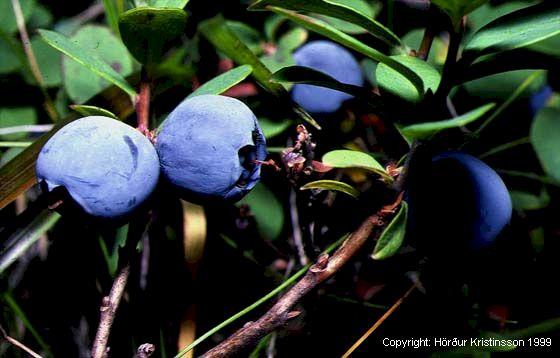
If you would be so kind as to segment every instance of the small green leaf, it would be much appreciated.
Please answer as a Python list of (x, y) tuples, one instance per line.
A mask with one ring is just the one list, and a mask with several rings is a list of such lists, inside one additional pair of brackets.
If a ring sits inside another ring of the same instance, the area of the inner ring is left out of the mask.
[[(427, 62), (436, 68), (440, 69), (443, 65), (445, 61), (447, 54), (447, 45), (440, 36), (434, 36), (432, 44), (431, 49), (429, 53)], [(425, 29), (414, 29), (409, 32), (403, 37), (403, 41), (410, 50), (417, 50), (420, 48), (422, 40), (424, 35)]]
[[(335, 3), (352, 8), (357, 12), (369, 18), (374, 19), (381, 9), (383, 5), (379, 2), (375, 2), (372, 6), (366, 0), (328, 0), (332, 3)], [(326, 16), (321, 14), (320, 17), (333, 26), (338, 29), (346, 33), (353, 34), (360, 34), (368, 32), (363, 28), (350, 22), (333, 17)]]
[(189, 1), (190, 0), (148, 0), (148, 5), (152, 7), (161, 8), (173, 8), (182, 9), (186, 6)]
[(557, 108), (545, 107), (538, 113), (533, 122), (530, 133), (531, 142), (534, 148), (538, 158), (545, 172), (555, 180), (560, 182), (560, 150), (560, 109)]
[(47, 210), (44, 210), (26, 226), (18, 230), (11, 236), (5, 240), (6, 246), (0, 254), (0, 275), (13, 263), (19, 258), (43, 235), (56, 224), (60, 217), (58, 213)]
[[(18, 31), (17, 24), (11, 0), (2, 0), (0, 3), (0, 14), (2, 14), (2, 19), (0, 22), (0, 30), (8, 34), (12, 34)], [(36, 4), (35, 0), (20, 0), (20, 4), (23, 16), (25, 21), (29, 19), (32, 14)]]
[(119, 119), (115, 114), (108, 110), (104, 109), (100, 107), (88, 105), (70, 105), (70, 108), (84, 116), (103, 116), (113, 118), (118, 120)]
[(391, 56), (396, 61), (402, 64), (414, 72), (422, 79), (424, 92), (419, 92), (415, 86), (404, 76), (393, 68), (384, 63), (380, 63), (377, 67), (376, 72), (376, 79), (379, 87), (385, 91), (411, 102), (417, 102), (421, 101), (428, 90), (435, 92), (437, 89), (441, 80), (441, 76), (437, 70), (427, 63), (418, 58), (405, 55)]
[(135, 59), (142, 63), (151, 65), (160, 61), (164, 53), (172, 43), (176, 41), (184, 32), (187, 21), (187, 15), (184, 10), (176, 8), (165, 8), (139, 7), (127, 11), (121, 14), (119, 18), (119, 28), (123, 42)]
[(343, 1), (315, 0), (260, 0), (250, 6), (250, 9), (259, 10), (266, 9), (272, 6), (290, 10), (310, 12), (328, 16), (334, 18), (340, 19), (359, 26), (363, 28), (373, 35), (391, 46), (398, 47), (402, 45), (400, 39), (392, 32), (380, 23), (376, 21), (371, 17), (356, 10), (356, 8), (345, 5)]
[(378, 63), (368, 58), (364, 58), (360, 63), (363, 72), (365, 76), (368, 81), (373, 87), (377, 87), (377, 81), (375, 75), (376, 70)]
[(432, 2), (443, 10), (449, 15), (455, 27), (460, 23), (462, 17), (467, 14), (474, 10), (489, 0), (432, 0)]
[[(277, 51), (272, 54), (260, 57), (260, 61), (268, 68), (268, 70), (274, 73), (286, 67), (297, 65), (291, 53), (287, 51), (284, 51), (279, 48)], [(286, 90), (290, 90), (291, 84), (287, 83), (283, 83)]]
[(367, 153), (350, 150), (336, 150), (326, 153), (322, 158), (322, 163), (327, 166), (334, 168), (358, 168), (370, 171), (380, 175), (387, 179), (392, 180), (383, 167), (377, 160)]
[[(0, 74), (4, 74), (13, 72), (20, 68), (21, 64), (20, 59), (14, 50), (15, 50), (13, 46), (17, 46), (14, 40), (12, 43), (8, 42), (3, 38), (2, 33), (0, 33), (0, 52), (3, 56), (0, 56)], [(8, 41), (13, 40), (10, 38), (8, 38)]]
[(119, 19), (119, 11), (115, 2), (115, 0), (102, 0), (105, 15), (107, 23), (115, 33), (116, 34), (118, 35), (119, 33), (118, 23)]
[(275, 14), (273, 14), (266, 19), (264, 25), (264, 29), (265, 35), (268, 41), (272, 42), (276, 42), (276, 33), (279, 29), (282, 24), (286, 19), (285, 18)]
[(267, 140), (276, 136), (282, 133), (286, 130), (293, 125), (293, 120), (285, 119), (281, 121), (274, 121), (267, 118), (259, 118), (258, 121), (265, 137)]
[(299, 47), (304, 43), (305, 43), (308, 37), (308, 31), (302, 28), (298, 27), (289, 31), (281, 37), (278, 42), (278, 51), (284, 51), (290, 53)]
[(308, 67), (298, 66), (292, 66), (288, 67), (285, 67), (271, 75), (271, 81), (280, 82), (300, 83), (309, 84), (322, 87), (330, 88), (357, 96), (365, 97), (370, 93), (361, 87), (343, 83), (324, 73)]
[[(48, 44), (60, 51), (95, 74), (114, 84), (131, 96), (135, 96), (136, 94), (134, 90), (118, 72), (113, 69), (110, 65), (105, 62), (94, 52), (91, 49), (83, 47), (62, 35), (52, 31), (46, 30), (39, 30), (39, 33)], [(125, 61), (122, 55), (117, 61)]]
[(408, 139), (424, 139), (432, 136), (442, 130), (453, 128), (455, 128), (466, 125), (481, 118), (490, 110), (494, 108), (495, 104), (487, 104), (455, 118), (441, 121), (420, 123), (404, 127), (399, 131)]
[(377, 242), (371, 257), (376, 260), (380, 260), (388, 258), (396, 254), (400, 248), (404, 240), (406, 230), (408, 214), (408, 206), (406, 202), (402, 201), (399, 211), (385, 229)]
[[(29, 125), (37, 123), (37, 113), (33, 107), (15, 107), (13, 108), (0, 108), (0, 128), (16, 126), (23, 125)], [(0, 136), (0, 139), (5, 140), (11, 141), (24, 138), (26, 137), (26, 133), (13, 133)]]
[[(205, 38), (215, 46), (220, 51), (237, 63), (250, 65), (253, 69), (252, 75), (262, 87), (274, 95), (288, 102), (289, 97), (287, 92), (282, 85), (270, 81), (271, 72), (268, 69), (259, 59), (227, 26), (226, 21), (219, 15), (211, 19), (201, 22), (199, 26), (199, 30)], [(294, 111), (297, 114), (304, 120), (320, 130), (321, 127), (308, 113), (295, 103), (291, 103)]]
[(465, 57), (472, 58), (492, 53), (515, 49), (530, 45), (560, 33), (560, 8), (556, 7), (548, 7), (544, 4), (529, 7), (519, 10), (499, 18), (480, 29), (471, 39), (467, 44), (465, 48)]
[(526, 210), (537, 210), (542, 209), (548, 206), (550, 202), (550, 197), (548, 193), (544, 187), (539, 195), (523, 191), (516, 191), (514, 190), (510, 192), (510, 195), (514, 208), (521, 211)]
[(312, 189), (319, 190), (325, 190), (338, 191), (346, 194), (356, 198), (360, 195), (359, 191), (350, 185), (343, 182), (332, 180), (317, 180), (319, 181), (314, 181), (306, 184), (299, 189), (302, 190), (308, 190)]
[(249, 65), (243, 65), (228, 71), (218, 76), (207, 82), (198, 88), (187, 97), (188, 98), (200, 95), (207, 94), (221, 94), (242, 81), (249, 76), (252, 72), (252, 67)]
[[(469, 94), (476, 97), (492, 100), (502, 100), (509, 97), (514, 92), (531, 76), (532, 76), (539, 71), (531, 70), (517, 70), (492, 75), (481, 78), (465, 83), (464, 86)], [(525, 98), (543, 86), (546, 81), (546, 76), (538, 76), (520, 95), (521, 98)]]
[(260, 55), (263, 51), (263, 46), (264, 42), (261, 36), (260, 32), (248, 25), (242, 22), (228, 20), (226, 22), (228, 27), (251, 51), (257, 55)]
[(36, 4), (33, 8), (31, 15), (27, 22), (28, 27), (33, 29), (47, 27), (51, 25), (53, 20), (53, 16), (49, 10), (44, 6), (40, 4)]
[(103, 237), (99, 237), (99, 243), (104, 257), (106, 262), (109, 273), (111, 277), (115, 277), (118, 268), (119, 256), (119, 250), (125, 246), (127, 240), (129, 228), (129, 223), (120, 227), (116, 230), (113, 247), (110, 253), (109, 250)]
[(0, 167), (4, 166), (6, 164), (11, 160), (13, 159), (24, 150), (25, 147), (12, 147), (14, 148), (10, 148), (2, 153), (0, 157)]
[(284, 16), (302, 26), (317, 33), (367, 56), (374, 60), (385, 64), (400, 74), (416, 88), (417, 92), (422, 93), (424, 92), (422, 79), (411, 69), (396, 60), (392, 56), (388, 56), (368, 46), (362, 42), (322, 21), (291, 11), (276, 7), (270, 7), (269, 9), (274, 12)]
[(268, 240), (274, 240), (278, 238), (282, 232), (284, 224), (284, 210), (282, 205), (274, 193), (263, 184), (259, 182), (246, 197), (239, 201), (237, 205), (245, 204), (249, 206), (252, 214), (253, 214), (257, 223), (257, 228), (262, 237)]
[(515, 1), (510, 1), (500, 4), (495, 4), (487, 3), (481, 6), (469, 14), (467, 21), (471, 32), (475, 32), (484, 26), (498, 18), (510, 13), (535, 4), (539, 0), (523, 1), (513, 0)]

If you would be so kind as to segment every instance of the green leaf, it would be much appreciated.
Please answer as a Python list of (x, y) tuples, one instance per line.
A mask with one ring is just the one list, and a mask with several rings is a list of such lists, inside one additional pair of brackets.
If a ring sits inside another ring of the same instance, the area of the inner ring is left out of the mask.
[(402, 64), (417, 74), (422, 80), (424, 91), (420, 92), (407, 78), (393, 68), (384, 63), (380, 63), (377, 67), (376, 72), (376, 79), (379, 87), (383, 90), (408, 101), (413, 102), (418, 102), (422, 100), (427, 91), (435, 92), (437, 89), (441, 80), (441, 76), (437, 70), (427, 63), (418, 58), (405, 55), (391, 56), (396, 61)]
[[(0, 128), (16, 126), (23, 125), (29, 125), (37, 123), (37, 113), (33, 107), (15, 107), (13, 108), (0, 108)], [(27, 133), (13, 133), (11, 134), (1, 135), (0, 139), (10, 141), (25, 138)]]
[(148, 5), (152, 7), (161, 8), (173, 8), (182, 9), (186, 6), (189, 1), (190, 0), (148, 0)]
[(274, 240), (278, 238), (282, 232), (284, 224), (284, 210), (282, 205), (274, 193), (263, 184), (259, 182), (248, 195), (238, 202), (237, 206), (244, 204), (249, 206), (257, 224), (257, 228), (261, 236), (268, 240)]
[[(274, 54), (267, 55), (260, 57), (260, 61), (267, 67), (270, 72), (276, 72), (286, 67), (297, 65), (291, 53), (280, 49), (279, 49)], [(284, 82), (284, 86), (288, 91), (292, 84), (285, 83)]]
[(322, 156), (322, 163), (327, 166), (334, 168), (358, 168), (370, 171), (382, 176), (383, 177), (392, 181), (392, 178), (387, 173), (381, 164), (369, 154), (362, 152), (350, 150), (333, 150)]
[(118, 25), (119, 17), (119, 12), (115, 3), (115, 0), (102, 0), (103, 5), (106, 19), (107, 23), (116, 34), (119, 34), (119, 29)]
[(363, 59), (360, 63), (364, 75), (368, 81), (373, 87), (377, 87), (377, 81), (375, 75), (376, 70), (378, 63), (368, 58), (365, 59)]
[(537, 1), (508, 1), (502, 4), (493, 5), (495, 4), (486, 3), (475, 10), (470, 14), (467, 19), (470, 31), (475, 32), (484, 26), (498, 18), (510, 13), (535, 4)]
[(119, 119), (115, 114), (108, 110), (104, 109), (100, 107), (89, 105), (70, 105), (70, 108), (84, 116), (101, 116), (113, 118), (118, 120)]
[(263, 51), (263, 46), (264, 42), (259, 31), (242, 22), (228, 20), (226, 22), (228, 27), (254, 54), (260, 55)]
[(129, 223), (118, 228), (115, 235), (113, 247), (110, 253), (109, 250), (103, 237), (99, 237), (99, 243), (104, 257), (106, 262), (109, 273), (111, 277), (115, 277), (118, 268), (119, 256), (119, 250), (125, 246), (127, 239), (129, 228)]
[(560, 56), (560, 35), (556, 35), (543, 40), (529, 46), (530, 50), (548, 55), (554, 57), (556, 62)]
[[(42, 38), (37, 36), (31, 40), (31, 45), (41, 72), (44, 82), (47, 87), (56, 87), (62, 84), (62, 71), (61, 67), (62, 57), (60, 53), (52, 47), (47, 44)], [(34, 78), (32, 82), (35, 82)]]
[(274, 73), (271, 77), (271, 81), (309, 84), (322, 87), (330, 88), (357, 96), (366, 97), (370, 97), (368, 91), (361, 87), (343, 83), (324, 73), (308, 67), (298, 66), (291, 66), (289, 67), (285, 67)]
[[(220, 15), (213, 18), (202, 22), (199, 24), (199, 30), (206, 39), (216, 47), (220, 51), (237, 63), (250, 65), (253, 69), (252, 75), (257, 81), (262, 86), (269, 92), (285, 101), (289, 101), (288, 94), (282, 85), (270, 81), (271, 72), (268, 69), (250, 49), (244, 44), (240, 40), (227, 26), (226, 22)], [(319, 129), (321, 128), (318, 124), (308, 113), (295, 103), (288, 102), (292, 104), (293, 111), (297, 114), (304, 120)]]
[[(126, 81), (121, 74), (116, 71), (99, 57), (97, 53), (93, 52), (91, 48), (85, 48), (62, 35), (52, 31), (44, 30), (39, 30), (39, 33), (48, 44), (60, 51), (79, 64), (83, 66), (96, 75), (101, 77), (117, 86), (131, 96), (137, 95), (134, 90)], [(121, 68), (121, 70), (131, 70), (131, 63), (127, 56), (122, 55), (117, 59), (118, 63), (126, 64), (128, 68)], [(95, 42), (94, 46), (101, 46), (101, 43)], [(95, 77), (95, 82), (100, 83), (97, 77)], [(78, 75), (85, 75), (81, 71)], [(82, 79), (72, 79), (77, 81)], [(65, 71), (65, 77), (68, 71)]]
[[(522, 83), (537, 72), (533, 70), (519, 70), (496, 74), (465, 83), (464, 86), (468, 93), (473, 96), (486, 99), (497, 99), (501, 100), (507, 98), (520, 87)], [(520, 94), (520, 98), (526, 98), (532, 93), (536, 91), (544, 85), (546, 81), (546, 76), (540, 76), (534, 81)]]
[(220, 94), (226, 91), (239, 83), (249, 76), (252, 72), (252, 67), (249, 65), (243, 65), (228, 71), (220, 75), (205, 83), (190, 94), (187, 98), (205, 94)]
[(134, 57), (140, 62), (144, 64), (154, 64), (160, 61), (162, 56), (169, 46), (184, 33), (187, 20), (187, 15), (184, 10), (175, 8), (161, 8), (139, 7), (127, 11), (121, 14), (119, 20), (119, 29), (124, 43)]
[(10, 43), (6, 41), (0, 32), (0, 52), (3, 56), (0, 56), (0, 74), (5, 74), (13, 72), (20, 68), (21, 66), (20, 58), (18, 56), (15, 52), (13, 47), (14, 43)]
[(272, 42), (276, 42), (276, 33), (279, 29), (282, 24), (286, 19), (285, 18), (275, 14), (273, 14), (266, 19), (264, 25), (264, 29), (265, 35), (268, 41)]
[(0, 275), (14, 262), (19, 258), (46, 232), (53, 227), (60, 218), (60, 214), (48, 210), (44, 210), (27, 225), (23, 228), (18, 230), (6, 240), (6, 247), (0, 254)]
[(545, 208), (549, 205), (550, 201), (550, 197), (548, 193), (544, 187), (539, 195), (523, 191), (516, 191), (514, 190), (510, 191), (510, 195), (513, 205), (515, 209), (520, 211), (527, 210), (537, 210)]
[(457, 117), (452, 119), (433, 122), (428, 122), (416, 124), (404, 127), (400, 131), (408, 140), (417, 139), (425, 139), (430, 137), (442, 130), (464, 126), (481, 118), (490, 110), (494, 108), (495, 104), (487, 104)]
[(533, 122), (530, 133), (530, 139), (539, 160), (545, 172), (555, 180), (560, 182), (560, 150), (560, 109), (557, 108), (545, 107), (538, 113)]
[(0, 167), (4, 166), (6, 164), (11, 160), (13, 159), (24, 150), (24, 147), (13, 147), (15, 148), (10, 148), (2, 153), (0, 159)]
[[(431, 49), (429, 53), (428, 59), (428, 63), (437, 68), (441, 68), (445, 61), (447, 54), (447, 44), (443, 41), (441, 37), (435, 36), (432, 43)], [(417, 50), (420, 48), (422, 40), (424, 35), (425, 29), (414, 29), (409, 32), (404, 36), (402, 40), (410, 50)]]
[(455, 27), (460, 23), (462, 17), (467, 14), (474, 10), (489, 0), (432, 0), (432, 3), (436, 5), (446, 12), (450, 17)]
[(403, 242), (405, 236), (408, 216), (408, 206), (406, 202), (402, 201), (398, 212), (382, 233), (375, 246), (373, 253), (371, 257), (376, 260), (386, 259), (396, 254), (400, 248)]
[(267, 118), (259, 118), (258, 121), (265, 137), (267, 140), (272, 138), (282, 133), (286, 130), (293, 125), (293, 120), (285, 119), (281, 121), (274, 121)]
[(270, 7), (269, 9), (279, 14), (284, 16), (293, 21), (306, 28), (330, 39), (354, 50), (374, 60), (385, 64), (400, 74), (409, 81), (417, 90), (420, 94), (424, 92), (422, 79), (412, 70), (390, 56), (388, 56), (368, 46), (362, 42), (347, 34), (338, 30), (324, 22), (304, 15), (299, 14), (293, 11), (286, 10), (276, 7)]
[[(2, 14), (2, 19), (0, 22), (0, 30), (9, 34), (15, 33), (18, 29), (11, 0), (2, 0), (0, 3), (0, 14)], [(31, 16), (36, 5), (35, 0), (20, 0), (20, 4), (23, 16), (26, 22)]]
[(553, 36), (560, 33), (560, 8), (556, 7), (548, 7), (543, 4), (529, 7), (519, 10), (499, 18), (480, 29), (471, 39), (467, 44), (465, 48), (465, 57), (470, 58), (487, 54), (520, 48), (537, 42)]
[(314, 181), (306, 184), (299, 189), (302, 190), (308, 190), (312, 189), (319, 190), (328, 190), (341, 192), (356, 198), (360, 195), (359, 191), (350, 185), (343, 182), (332, 180), (317, 180), (319, 181)]
[[(374, 19), (381, 9), (382, 8), (382, 4), (376, 1), (373, 6), (364, 0), (328, 0), (332, 3), (334, 3), (349, 7), (353, 9), (357, 12), (369, 18)], [(351, 34), (360, 34), (368, 32), (361, 27), (347, 21), (332, 17), (320, 15), (321, 18), (339, 30)]]
[(361, 13), (352, 7), (345, 5), (343, 1), (315, 0), (261, 0), (251, 5), (249, 9), (261, 10), (270, 8), (272, 6), (290, 10), (311, 12), (343, 20), (361, 27), (390, 46), (398, 47), (402, 45), (400, 39), (392, 32), (380, 23), (374, 20), (366, 14)]
[(281, 37), (278, 42), (278, 51), (285, 51), (286, 53), (290, 53), (305, 43), (308, 37), (308, 31), (302, 28), (298, 27), (289, 31)]
[(33, 29), (38, 28), (47, 27), (51, 25), (53, 20), (53, 16), (49, 10), (44, 6), (40, 4), (36, 4), (33, 8), (32, 12), (27, 22), (28, 27)]

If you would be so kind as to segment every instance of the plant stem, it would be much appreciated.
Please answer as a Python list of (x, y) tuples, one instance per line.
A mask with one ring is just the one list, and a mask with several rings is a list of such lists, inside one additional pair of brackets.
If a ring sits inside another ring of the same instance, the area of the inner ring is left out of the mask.
[(59, 118), (56, 108), (46, 88), (46, 86), (32, 47), (26, 27), (24, 18), (19, 0), (11, 0), (13, 9), (22, 43), (32, 74), (40, 88), (45, 98), (45, 109), (50, 118), (56, 122)]
[(130, 272), (130, 267), (128, 264), (124, 267), (123, 267), (114, 281), (109, 295), (103, 298), (100, 310), (101, 311), (99, 324), (92, 349), (92, 358), (102, 358), (106, 357), (107, 345), (112, 324), (127, 283)]
[[(340, 248), (335, 251), (331, 257), (327, 254), (320, 255), (315, 264), (310, 267), (303, 278), (281, 297), (275, 305), (255, 322), (250, 322), (220, 344), (203, 355), (203, 357), (224, 357), (233, 355), (243, 348), (283, 325), (293, 318), (299, 315), (299, 312), (291, 310), (299, 301), (299, 300), (338, 271), (342, 266), (350, 260), (377, 229), (384, 227), (384, 222), (392, 216), (402, 200), (402, 191), (397, 197), (395, 201), (385, 206), (376, 213), (368, 217), (356, 231), (350, 235)], [(376, 231), (379, 236), (380, 230)]]
[(369, 329), (345, 352), (342, 358), (346, 358), (350, 356), (372, 333), (388, 318), (403, 302), (413, 291), (416, 287), (416, 285), (412, 285), (405, 293), (402, 297), (397, 300), (385, 313), (382, 317), (375, 322), (373, 326)]
[(146, 133), (149, 129), (149, 120), (150, 98), (150, 82), (145, 67), (142, 67), (141, 74), (139, 89), (139, 93), (137, 98), (135, 107), (137, 114), (137, 122), (138, 128), (142, 133)]
[(35, 352), (17, 340), (9, 336), (2, 326), (0, 326), (0, 332), (2, 336), (7, 342), (20, 349), (24, 351), (28, 354), (34, 358), (42, 358), (39, 354)]
[(454, 83), (455, 79), (455, 73), (457, 65), (457, 61), (460, 45), (462, 39), (463, 33), (463, 26), (457, 31), (454, 30), (450, 32), (450, 36), (448, 50), (447, 55), (442, 73), (440, 85), (438, 89), (435, 97), (442, 99), (442, 100), (446, 98)]
[(417, 57), (425, 61), (428, 58), (431, 47), (432, 46), (435, 34), (434, 30), (430, 27), (427, 27), (425, 31), (419, 48), (417, 52)]
[(493, 148), (490, 150), (480, 155), (479, 154), (479, 158), (483, 158), (494, 155), (501, 152), (505, 151), (520, 145), (529, 144), (530, 142), (530, 138), (528, 137), (524, 137), (513, 141), (506, 143), (503, 144)]

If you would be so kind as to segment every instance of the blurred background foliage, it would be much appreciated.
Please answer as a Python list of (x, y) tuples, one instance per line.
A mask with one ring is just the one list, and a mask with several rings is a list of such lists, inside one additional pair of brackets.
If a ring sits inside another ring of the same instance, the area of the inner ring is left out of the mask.
[[(541, 66), (494, 74), (452, 87), (448, 118), (494, 102), (501, 109), (481, 132), (476, 132), (477, 125), (465, 128), (480, 135), (471, 138), (458, 128), (441, 135), (433, 146), (443, 149), (461, 146), (497, 169), (509, 187), (516, 214), (497, 245), (473, 257), (460, 273), (450, 272), (443, 292), (414, 295), (361, 349), (370, 354), (386, 352), (379, 337), (437, 336), (474, 336), (492, 333), (508, 335), (529, 327), (522, 335), (542, 334), (557, 338), (560, 331), (560, 297), (553, 281), (560, 257), (559, 192), (560, 109), (558, 59), (560, 55), (560, 34), (525, 47), (517, 58), (534, 58)], [(261, 183), (237, 205), (200, 206), (179, 200), (162, 188), (154, 200), (157, 210), (141, 240), (142, 255), (132, 266), (132, 276), (110, 339), (111, 357), (132, 356), (138, 345), (147, 341), (157, 345), (155, 356), (170, 357), (205, 332), (274, 288), (304, 263), (293, 242), (298, 236), (313, 237), (321, 249), (353, 229), (384, 200), (379, 180), (369, 172), (354, 168), (336, 170), (329, 178), (348, 183), (361, 193), (358, 199), (339, 193), (323, 191), (298, 196), (287, 180), (265, 166)], [(127, 237), (128, 225), (116, 228), (77, 221), (38, 209), (39, 188), (32, 186), (0, 211), (0, 230), (3, 251), (0, 280), (1, 324), (9, 334), (48, 356), (87, 356), (98, 319), (98, 306), (117, 272), (119, 253)], [(19, 0), (42, 80), (38, 80), (28, 62), (10, 0), (1, 0), (0, 9), (0, 166), (12, 161), (12, 167), (2, 170), (2, 181), (15, 169), (20, 153), (55, 125), (102, 108), (134, 126), (133, 105), (125, 92), (47, 44), (37, 29), (55, 30), (95, 55), (134, 87), (138, 83), (141, 65), (124, 45), (113, 12), (117, 14), (133, 6), (132, 0), (83, 1)], [(405, 241), (398, 254), (389, 260), (375, 261), (370, 258), (374, 242), (346, 268), (301, 303), (302, 314), (281, 331), (265, 338), (254, 351), (243, 352), (258, 357), (274, 351), (279, 356), (338, 356), (410, 286), (410, 273), (422, 270), (423, 258), (414, 248), (414, 243)], [(199, 24), (219, 14), (226, 18), (228, 27), (272, 73), (295, 64), (291, 53), (308, 40), (323, 37), (274, 13), (246, 11), (250, 1), (223, 0), (209, 1), (191, 0), (185, 8), (188, 14), (185, 32), (153, 65), (152, 129), (195, 88), (234, 67), (232, 61), (199, 31)], [(329, 118), (321, 118), (322, 131), (314, 132), (318, 157), (337, 148), (367, 152), (382, 163), (396, 162), (407, 151), (407, 142), (372, 109), (356, 99)], [(335, 0), (387, 25), (401, 38), (407, 52), (419, 48), (425, 27), (440, 23), (427, 61), (439, 76), (445, 61), (449, 40), (446, 14), (429, 12), (424, 1), (397, 1)], [(270, 146), (271, 158), (280, 163), (279, 151), (294, 144), (295, 125), (302, 120), (249, 77), (225, 93), (242, 99), (255, 111)], [(465, 42), (492, 20), (539, 1), (490, 1), (475, 9), (466, 19)], [(355, 24), (321, 14), (312, 15), (385, 54), (396, 51)], [(395, 73), (356, 51), (371, 89), (383, 88)], [(417, 122), (413, 111), (394, 107), (384, 116), (407, 124)], [(204, 352), (236, 329), (233, 325), (214, 335), (195, 349), (195, 354)], [(25, 356), (6, 343), (0, 343), (0, 356)], [(489, 356), (495, 353), (483, 350), (469, 353)], [(504, 58), (497, 64), (505, 66), (512, 59)], [(247, 319), (259, 317), (252, 312)]]

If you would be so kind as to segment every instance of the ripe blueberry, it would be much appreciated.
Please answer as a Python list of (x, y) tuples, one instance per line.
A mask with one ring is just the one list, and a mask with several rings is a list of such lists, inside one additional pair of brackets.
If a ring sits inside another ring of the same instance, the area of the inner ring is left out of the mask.
[(243, 102), (233, 98), (216, 95), (200, 95), (183, 101), (166, 119), (157, 138), (156, 148), (160, 157), (161, 169), (165, 177), (179, 192), (181, 196), (191, 199), (225, 199), (235, 201), (239, 200), (253, 188), (260, 179), (260, 165), (254, 160), (264, 160), (267, 154), (265, 139), (254, 114)]
[(156, 186), (159, 175), (159, 163), (156, 151), (151, 142), (135, 129), (115, 119), (99, 116), (89, 116), (77, 120), (65, 126), (49, 139), (42, 149), (37, 159), (36, 170), (37, 177), (43, 188), (50, 192), (60, 186), (64, 187), (75, 201), (88, 213), (94, 216), (104, 218), (117, 218), (128, 214), (148, 198)]
[(489, 246), (509, 222), (512, 214), (512, 205), (509, 193), (503, 181), (494, 170), (480, 160), (470, 155), (459, 152), (444, 152), (433, 157), (427, 172), (422, 172), (423, 177), (410, 194), (410, 202), (412, 209), (414, 226), (420, 227), (418, 240), (432, 242), (439, 248), (452, 246), (456, 247), (478, 249)]
[[(310, 42), (298, 49), (293, 56), (298, 66), (308, 67), (326, 74), (341, 82), (357, 86), (363, 86), (364, 80), (360, 66), (351, 53), (341, 46), (333, 42), (321, 40)], [(291, 95), (293, 100), (299, 104), (306, 110), (315, 114), (326, 114), (335, 112), (340, 108), (343, 102), (351, 98), (351, 95), (332, 89), (305, 84), (297, 84), (292, 88)]]

